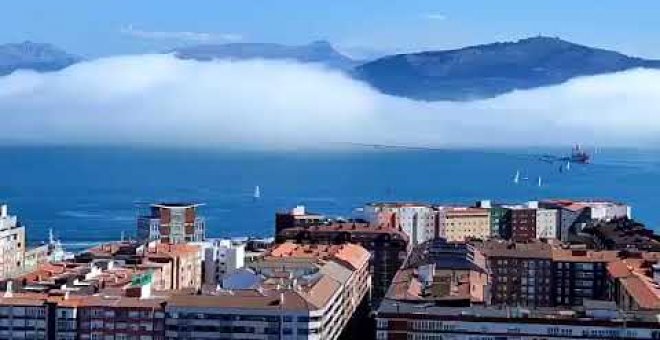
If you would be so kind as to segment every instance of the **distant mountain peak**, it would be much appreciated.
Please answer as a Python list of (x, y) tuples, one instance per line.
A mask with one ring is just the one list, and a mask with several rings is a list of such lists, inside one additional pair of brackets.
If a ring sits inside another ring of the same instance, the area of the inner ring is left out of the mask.
[(174, 52), (177, 57), (184, 59), (206, 60), (219, 59), (278, 59), (293, 60), (305, 63), (320, 63), (330, 67), (345, 70), (349, 70), (359, 63), (335, 50), (331, 44), (324, 40), (318, 40), (305, 45), (285, 45), (273, 43), (237, 43), (210, 45), (200, 45), (178, 48)]
[(0, 76), (8, 74), (20, 69), (27, 69), (44, 72), (47, 71), (54, 71), (62, 69), (80, 61), (80, 57), (68, 53), (50, 44), (27, 41), (19, 43), (12, 43), (0, 45)]
[(468, 100), (492, 97), (518, 89), (526, 89), (559, 84), (575, 77), (616, 72), (638, 67), (660, 68), (660, 61), (647, 60), (627, 56), (617, 52), (580, 45), (556, 37), (536, 36), (512, 42), (503, 42), (472, 46), (452, 50), (423, 52), (390, 56), (366, 63), (356, 68), (354, 75), (370, 84), (382, 92), (387, 94), (425, 100)]

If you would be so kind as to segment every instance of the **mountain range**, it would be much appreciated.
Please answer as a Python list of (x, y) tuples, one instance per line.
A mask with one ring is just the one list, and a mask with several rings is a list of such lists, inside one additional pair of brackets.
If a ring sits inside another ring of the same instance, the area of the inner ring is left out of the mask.
[[(371, 61), (362, 62), (351, 58), (339, 52), (328, 42), (320, 41), (305, 45), (293, 46), (270, 43), (239, 43), (191, 46), (168, 51), (179, 58), (206, 61), (216, 59), (281, 59), (307, 63), (320, 63), (330, 68), (337, 69), (365, 82), (385, 94), (427, 101), (463, 101), (493, 97), (519, 89), (528, 89), (559, 84), (576, 77), (610, 73), (636, 68), (660, 68), (660, 61), (627, 56), (617, 52), (576, 44), (558, 38), (538, 36), (513, 42), (496, 43), (466, 47), (459, 49), (390, 55)], [(19, 69), (30, 69), (38, 71), (52, 71), (62, 69), (83, 59), (50, 45), (27, 42), (17, 44), (0, 45), (0, 75), (5, 75)]]
[(307, 45), (297, 46), (291, 46), (272, 43), (235, 43), (212, 45), (200, 45), (176, 49), (173, 51), (176, 56), (183, 59), (193, 59), (202, 61), (216, 59), (278, 59), (293, 60), (305, 63), (320, 63), (332, 68), (344, 70), (350, 70), (361, 63), (338, 52), (327, 41), (316, 41)]
[(468, 100), (492, 97), (519, 89), (526, 89), (559, 84), (576, 77), (616, 72), (636, 68), (660, 68), (660, 61), (630, 57), (617, 52), (584, 46), (551, 37), (534, 37), (512, 42), (487, 44), (446, 51), (434, 51), (388, 56), (360, 65), (354, 70), (353, 74), (384, 93), (399, 96), (429, 101), (442, 100)]
[(79, 56), (72, 55), (50, 44), (27, 42), (0, 45), (0, 76), (9, 74), (20, 69), (28, 69), (42, 72), (59, 70), (82, 60)]

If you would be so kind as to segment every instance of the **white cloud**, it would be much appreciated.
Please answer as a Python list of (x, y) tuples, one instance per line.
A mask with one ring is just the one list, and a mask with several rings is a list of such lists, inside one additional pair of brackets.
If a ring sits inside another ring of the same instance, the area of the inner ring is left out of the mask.
[(558, 86), (512, 93), (493, 99), (464, 103), (441, 102), (425, 103), (383, 95), (367, 86), (340, 73), (315, 65), (263, 60), (202, 62), (178, 59), (169, 55), (143, 55), (105, 58), (78, 64), (58, 72), (49, 73), (19, 72), (0, 78), (0, 118), (3, 128), (0, 138), (4, 143), (131, 144), (269, 148), (333, 147), (345, 142), (437, 146), (538, 146), (563, 144), (632, 145), (655, 146), (660, 140), (660, 118), (656, 108), (660, 106), (660, 71), (642, 70), (577, 79)]
[(443, 21), (447, 19), (447, 17), (445, 14), (439, 13), (428, 13), (423, 15), (424, 18), (430, 20), (439, 21)]
[(222, 33), (200, 32), (180, 31), (176, 32), (170, 31), (147, 31), (134, 28), (131, 24), (120, 29), (120, 33), (136, 38), (154, 40), (169, 40), (188, 41), (200, 43), (221, 42), (232, 42), (239, 41), (243, 39), (242, 35), (234, 33)]

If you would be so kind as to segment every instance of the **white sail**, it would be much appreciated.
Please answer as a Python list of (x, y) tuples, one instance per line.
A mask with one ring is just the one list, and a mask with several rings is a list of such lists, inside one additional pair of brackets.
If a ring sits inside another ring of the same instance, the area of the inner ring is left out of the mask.
[(255, 186), (254, 194), (253, 196), (255, 199), (259, 199), (261, 196), (260, 192), (260, 188), (257, 184), (257, 186)]
[(569, 162), (571, 161), (567, 161), (566, 166), (566, 170), (570, 170), (571, 163)]
[(513, 182), (516, 184), (518, 184), (520, 180), (520, 172), (518, 171), (516, 171)]
[(538, 186), (541, 187), (542, 185), (542, 179), (539, 175), (538, 180)]

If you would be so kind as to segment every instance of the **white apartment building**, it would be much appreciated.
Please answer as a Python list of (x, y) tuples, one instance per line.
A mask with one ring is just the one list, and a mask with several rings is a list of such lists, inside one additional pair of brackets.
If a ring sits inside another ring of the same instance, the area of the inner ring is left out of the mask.
[(632, 218), (631, 207), (625, 204), (616, 202), (608, 201), (582, 201), (584, 202), (577, 202), (589, 208), (590, 212), (590, 218), (596, 220), (610, 221), (610, 220), (618, 218)]
[(232, 273), (236, 270), (244, 266), (246, 244), (243, 242), (237, 242), (227, 239), (211, 239), (199, 244), (203, 247), (203, 259), (204, 273), (203, 284), (215, 285), (223, 281), (226, 276)]
[(536, 213), (536, 238), (539, 239), (543, 238), (548, 239), (559, 239), (559, 218), (558, 220), (559, 214), (558, 210), (554, 209), (537, 208)]
[(437, 215), (436, 211), (432, 206), (424, 204), (408, 203), (373, 203), (365, 206), (363, 209), (364, 216), (366, 220), (373, 224), (377, 224), (387, 219), (383, 215), (393, 214), (397, 229), (398, 228), (408, 235), (412, 245), (416, 245), (435, 238), (437, 231)]
[(8, 214), (8, 208), (6, 204), (0, 204), (0, 278), (6, 278), (21, 271), (24, 265), (25, 251), (25, 229), (18, 222), (16, 216), (12, 216)]

